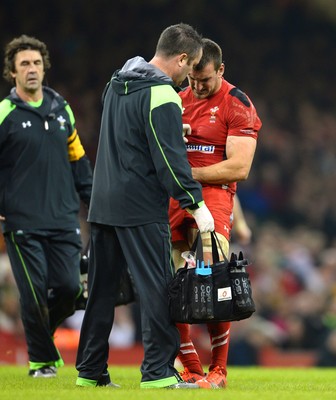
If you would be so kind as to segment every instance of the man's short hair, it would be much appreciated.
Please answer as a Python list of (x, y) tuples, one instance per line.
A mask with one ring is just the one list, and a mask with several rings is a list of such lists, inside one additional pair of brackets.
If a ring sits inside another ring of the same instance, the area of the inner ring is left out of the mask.
[(214, 68), (217, 72), (223, 62), (222, 57), (222, 51), (219, 45), (215, 42), (207, 38), (203, 38), (202, 40), (203, 46), (203, 52), (202, 57), (200, 61), (194, 68), (195, 71), (199, 71), (203, 70), (206, 65), (210, 63), (214, 63)]
[(156, 54), (168, 58), (185, 52), (190, 60), (194, 60), (198, 55), (202, 47), (202, 37), (194, 28), (187, 24), (181, 23), (167, 27), (162, 33), (159, 38), (156, 49)]

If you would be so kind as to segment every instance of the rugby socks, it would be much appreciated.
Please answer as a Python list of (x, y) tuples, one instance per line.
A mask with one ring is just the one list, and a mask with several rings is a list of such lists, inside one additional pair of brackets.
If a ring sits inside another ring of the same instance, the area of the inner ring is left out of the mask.
[(225, 371), (225, 377), (227, 373), (227, 363), (229, 344), (230, 322), (220, 322), (218, 323), (207, 323), (207, 326), (210, 337), (211, 343), (211, 363), (209, 367), (209, 371), (218, 366), (222, 367)]
[(205, 375), (197, 352), (192, 342), (190, 335), (190, 325), (186, 324), (178, 323), (176, 325), (180, 333), (180, 337), (181, 341), (180, 349), (178, 357), (182, 364), (184, 368), (188, 368), (190, 372), (192, 372), (201, 375)]

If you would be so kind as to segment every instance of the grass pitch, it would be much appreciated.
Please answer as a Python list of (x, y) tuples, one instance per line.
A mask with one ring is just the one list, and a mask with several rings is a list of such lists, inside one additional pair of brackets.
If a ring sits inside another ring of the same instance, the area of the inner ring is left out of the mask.
[(207, 400), (227, 398), (231, 400), (313, 400), (336, 399), (336, 368), (273, 368), (251, 367), (247, 368), (229, 367), (228, 388), (221, 390), (208, 390), (204, 389), (190, 390), (139, 389), (140, 377), (139, 367), (110, 366), (109, 371), (113, 381), (123, 386), (120, 390), (106, 387), (96, 388), (81, 388), (75, 386), (77, 372), (73, 366), (69, 366), (59, 369), (57, 378), (45, 379), (33, 379), (27, 375), (28, 367), (0, 365), (0, 400), (37, 400), (41, 399), (60, 400), (104, 400), (108, 399), (119, 400), (173, 400), (196, 399)]

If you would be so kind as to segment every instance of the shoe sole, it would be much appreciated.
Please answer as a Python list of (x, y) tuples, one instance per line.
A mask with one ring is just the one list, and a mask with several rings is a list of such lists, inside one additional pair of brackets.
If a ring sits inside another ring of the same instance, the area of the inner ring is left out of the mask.
[(213, 383), (207, 382), (202, 383), (198, 382), (197, 383), (197, 384), (200, 388), (205, 389), (219, 389), (221, 388), (217, 385)]
[(185, 382), (183, 383), (179, 383), (175, 384), (165, 387), (167, 389), (173, 389), (171, 390), (180, 389), (199, 389), (199, 386), (195, 383), (189, 383)]

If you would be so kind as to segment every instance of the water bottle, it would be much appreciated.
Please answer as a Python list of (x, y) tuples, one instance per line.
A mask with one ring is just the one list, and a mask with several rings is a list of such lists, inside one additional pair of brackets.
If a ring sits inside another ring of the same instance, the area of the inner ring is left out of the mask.
[(187, 268), (194, 268), (196, 267), (196, 263), (195, 256), (196, 256), (195, 252), (191, 251), (186, 251), (181, 254), (182, 259), (183, 258), (184, 258), (187, 264)]
[(195, 319), (206, 320), (212, 319), (214, 317), (213, 302), (213, 294), (212, 271), (209, 260), (206, 268), (204, 262), (197, 260), (197, 266), (195, 270), (195, 274), (192, 279), (193, 281), (193, 291), (192, 304), (193, 316)]

